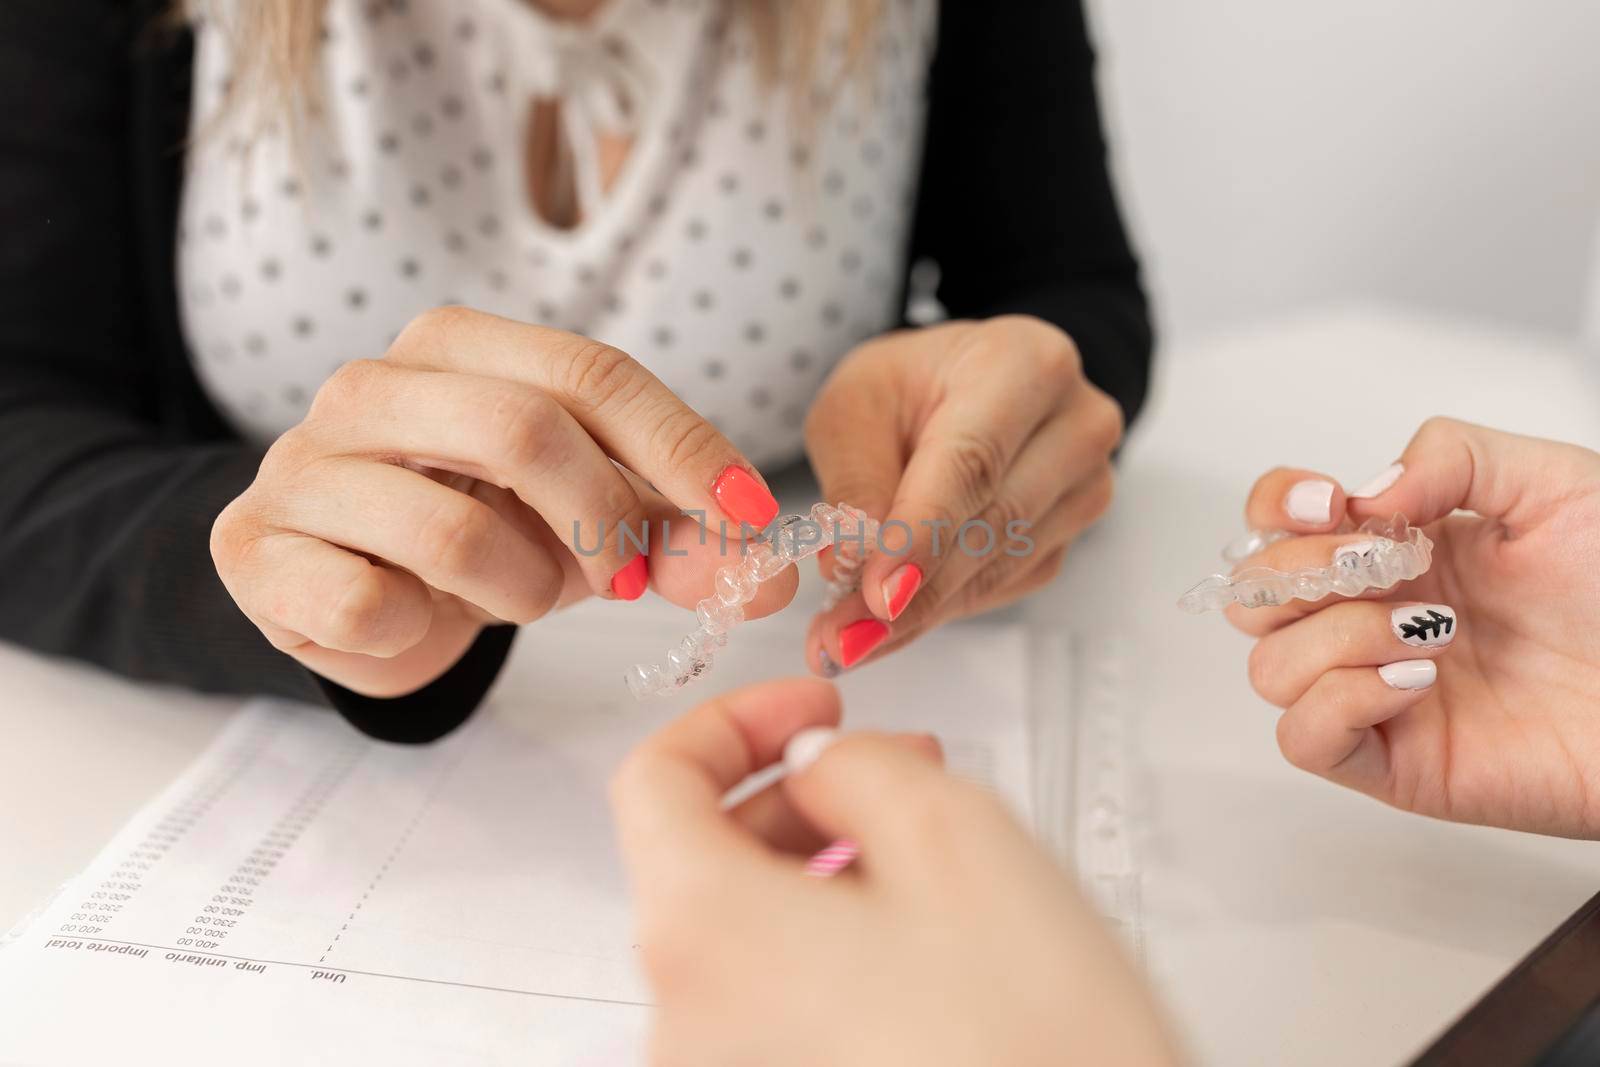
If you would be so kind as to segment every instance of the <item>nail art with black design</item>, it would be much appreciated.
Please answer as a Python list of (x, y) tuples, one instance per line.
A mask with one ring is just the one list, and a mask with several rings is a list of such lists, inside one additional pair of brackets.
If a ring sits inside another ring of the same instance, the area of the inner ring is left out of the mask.
[(1434, 604), (1397, 607), (1391, 614), (1391, 625), (1394, 633), (1405, 645), (1416, 647), (1434, 647), (1448, 645), (1455, 637), (1456, 621), (1454, 610), (1447, 606)]

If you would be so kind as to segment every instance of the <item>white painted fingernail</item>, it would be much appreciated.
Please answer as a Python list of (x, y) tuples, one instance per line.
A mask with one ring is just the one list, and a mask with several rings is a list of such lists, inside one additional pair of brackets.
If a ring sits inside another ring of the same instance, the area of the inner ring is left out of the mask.
[(1289, 491), (1285, 500), (1285, 508), (1289, 516), (1297, 522), (1318, 525), (1328, 522), (1331, 517), (1331, 502), (1335, 486), (1327, 480), (1307, 480), (1295, 484)]
[(787, 771), (792, 774), (802, 771), (814, 763), (838, 738), (838, 730), (826, 727), (812, 727), (800, 731), (790, 738), (784, 748), (784, 761)]
[(1379, 668), (1378, 672), (1385, 683), (1396, 690), (1417, 690), (1427, 688), (1434, 684), (1437, 676), (1437, 668), (1433, 660), (1410, 660), (1388, 664)]
[(1437, 604), (1423, 604), (1396, 608), (1391, 615), (1391, 625), (1395, 634), (1403, 643), (1415, 647), (1438, 647), (1450, 644), (1456, 633), (1456, 614), (1449, 606)]
[(1376, 497), (1385, 492), (1395, 484), (1403, 474), (1405, 469), (1403, 464), (1396, 462), (1374, 477), (1357, 489), (1346, 494), (1351, 498), (1364, 499)]

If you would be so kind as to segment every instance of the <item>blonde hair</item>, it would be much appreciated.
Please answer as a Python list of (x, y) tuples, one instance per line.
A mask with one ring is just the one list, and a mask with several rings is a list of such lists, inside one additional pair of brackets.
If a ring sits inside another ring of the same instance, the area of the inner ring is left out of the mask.
[[(289, 121), (304, 111), (314, 112), (318, 87), (313, 75), (328, 0), (232, 0), (226, 17), (221, 16), (218, 0), (176, 0), (179, 18), (211, 18), (233, 43), (234, 64), (221, 111), (226, 114), (242, 109), (250, 113), (248, 120), (260, 125), (280, 116)], [(831, 10), (839, 3), (847, 13), (846, 48), (840, 76), (866, 71), (868, 46), (881, 17), (884, 0), (731, 0), (732, 11), (752, 22), (758, 68), (769, 85), (787, 84), (796, 113), (808, 120), (812, 109), (828, 102), (800, 89), (815, 68)]]

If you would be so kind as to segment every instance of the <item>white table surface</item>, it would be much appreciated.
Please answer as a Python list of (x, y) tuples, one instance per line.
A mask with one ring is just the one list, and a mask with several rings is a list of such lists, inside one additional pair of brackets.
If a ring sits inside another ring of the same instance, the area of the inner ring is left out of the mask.
[[(1273, 711), (1250, 693), (1243, 669), (1248, 642), (1215, 617), (1197, 619), (1176, 612), (1174, 598), (1213, 566), (1216, 547), (1239, 529), (1243, 494), (1263, 468), (1282, 463), (1324, 470), (1353, 485), (1390, 463), (1423, 418), (1440, 413), (1600, 447), (1600, 383), (1572, 345), (1368, 308), (1348, 308), (1283, 320), (1163, 358), (1159, 389), (1124, 455), (1118, 500), (1107, 520), (1082, 541), (1057, 585), (1030, 603), (1025, 614), (1076, 629), (1136, 635), (1149, 667), (1136, 673), (1145, 830), (1142, 845), (1146, 964), (1198, 1063), (1219, 1064), (1396, 1064), (1415, 1052), (1600, 885), (1600, 846), (1441, 823), (1392, 811), (1290, 768), (1275, 751)], [(19, 918), (89, 860), (135, 808), (179, 772), (219, 728), (232, 702), (146, 687), (0, 646), (0, 925)]]

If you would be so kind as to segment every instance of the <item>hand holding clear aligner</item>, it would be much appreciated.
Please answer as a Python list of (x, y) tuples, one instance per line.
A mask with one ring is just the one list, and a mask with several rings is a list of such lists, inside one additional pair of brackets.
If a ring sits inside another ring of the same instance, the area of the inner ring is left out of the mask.
[(726, 645), (728, 632), (744, 620), (743, 606), (755, 597), (758, 585), (830, 545), (834, 546), (834, 576), (827, 586), (824, 608), (830, 608), (859, 588), (859, 568), (877, 544), (879, 523), (861, 511), (842, 502), (836, 507), (821, 502), (812, 507), (808, 515), (793, 514), (777, 518), (766, 537), (747, 546), (739, 561), (721, 568), (715, 573), (713, 593), (695, 606), (699, 626), (668, 653), (663, 664), (637, 663), (624, 675), (629, 689), (638, 699), (679, 689), (710, 670), (713, 653)]
[[(1219, 610), (1236, 603), (1249, 608), (1280, 605), (1294, 599), (1313, 601), (1335, 594), (1351, 597), (1369, 589), (1383, 589), (1424, 574), (1431, 563), (1432, 542), (1420, 529), (1409, 526), (1405, 516), (1397, 514), (1387, 523), (1371, 518), (1358, 529), (1368, 540), (1339, 546), (1329, 566), (1285, 572), (1257, 566), (1229, 575), (1215, 574), (1194, 586), (1180, 598), (1177, 606), (1192, 613)], [(1224, 550), (1224, 557), (1234, 562), (1246, 543), (1255, 545), (1246, 556), (1287, 535), (1280, 531), (1253, 531)]]

